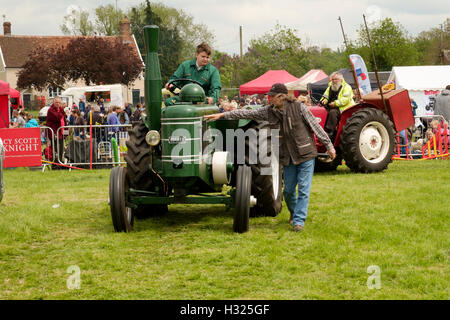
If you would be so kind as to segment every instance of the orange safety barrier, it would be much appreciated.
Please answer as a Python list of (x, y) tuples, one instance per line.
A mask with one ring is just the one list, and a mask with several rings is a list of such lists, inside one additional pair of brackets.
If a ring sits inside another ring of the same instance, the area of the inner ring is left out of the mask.
[[(400, 134), (398, 133), (396, 134), (397, 144), (397, 154), (394, 155), (392, 159), (394, 160), (424, 160), (440, 158), (444, 158), (446, 159), (450, 156), (448, 151), (449, 143), (448, 137), (449, 133), (448, 128), (448, 124), (444, 122), (442, 127), (440, 122), (437, 128), (435, 128), (433, 135), (423, 147), (422, 145), (422, 150), (421, 159), (414, 158), (413, 155), (415, 154), (410, 154), (407, 133), (405, 133), (405, 140), (404, 144), (400, 144)], [(402, 148), (406, 148), (406, 155), (401, 153)]]
[[(428, 141), (426, 145), (422, 147), (422, 158), (425, 159), (446, 158), (449, 156), (448, 149), (448, 125), (444, 122), (444, 128), (441, 128), (441, 124), (439, 122), (437, 130), (430, 140)], [(433, 144), (431, 147), (431, 142)], [(428, 151), (427, 153), (426, 155), (426, 151)], [(430, 148), (433, 147), (433, 149)]]

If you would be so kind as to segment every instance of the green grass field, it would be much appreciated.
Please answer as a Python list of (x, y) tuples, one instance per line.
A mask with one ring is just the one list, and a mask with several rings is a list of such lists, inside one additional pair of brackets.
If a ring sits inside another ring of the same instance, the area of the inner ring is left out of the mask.
[[(376, 174), (353, 174), (343, 165), (334, 173), (314, 175), (308, 219), (303, 233), (292, 232), (288, 222), (288, 212), (285, 205), (277, 218), (251, 218), (249, 233), (237, 234), (232, 232), (232, 212), (219, 205), (170, 206), (168, 214), (157, 218), (135, 221), (135, 231), (128, 234), (114, 233), (108, 205), (109, 170), (87, 171), (31, 171), (26, 168), (5, 170), (6, 193), (0, 205), (0, 299), (449, 299), (450, 272), (449, 267), (449, 202), (450, 160), (432, 160), (415, 162), (394, 162), (386, 171)], [(369, 289), (367, 282), (372, 274), (367, 272), (368, 266), (379, 266), (381, 289)], [(80, 268), (80, 289), (69, 289), (66, 282), (76, 275), (67, 272), (72, 265)]]

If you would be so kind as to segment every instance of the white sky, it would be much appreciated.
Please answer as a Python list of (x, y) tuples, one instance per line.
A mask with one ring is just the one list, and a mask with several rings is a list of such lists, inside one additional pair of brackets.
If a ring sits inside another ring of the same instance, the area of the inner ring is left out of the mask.
[[(350, 39), (356, 39), (356, 31), (363, 22), (363, 13), (369, 21), (376, 19), (389, 17), (402, 24), (411, 35), (416, 36), (419, 32), (438, 26), (450, 16), (450, 1), (444, 0), (272, 0), (164, 0), (163, 4), (183, 10), (194, 17), (194, 23), (204, 23), (215, 35), (214, 49), (229, 53), (239, 53), (239, 26), (243, 27), (243, 45), (245, 53), (249, 41), (273, 29), (276, 23), (298, 30), (298, 35), (304, 40), (308, 39), (311, 44), (335, 49), (343, 44), (343, 40), (338, 18), (342, 17), (344, 29)], [(94, 18), (94, 9), (100, 5), (113, 4), (124, 10), (145, 0), (23, 0), (16, 2), (9, 0), (0, 0), (0, 17), (3, 23), (3, 14), (12, 23), (12, 35), (61, 35), (60, 27), (70, 5), (76, 5), (89, 11)], [(3, 27), (0, 32), (3, 34)]]

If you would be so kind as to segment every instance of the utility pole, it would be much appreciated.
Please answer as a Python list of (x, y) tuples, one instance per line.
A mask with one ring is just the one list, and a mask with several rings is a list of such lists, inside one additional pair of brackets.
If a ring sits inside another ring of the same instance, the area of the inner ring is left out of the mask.
[(242, 26), (239, 27), (240, 39), (240, 56), (242, 59), (243, 53), (243, 49), (242, 34)]
[(117, 5), (117, 0), (115, 1), (116, 3), (115, 9), (116, 13), (115, 11), (116, 15), (116, 22), (119, 29), (119, 35), (120, 33), (120, 26), (118, 14)]
[(441, 66), (442, 65), (444, 64), (444, 52), (443, 39), (443, 35), (444, 31), (443, 28), (443, 24), (440, 24), (441, 29), (440, 36), (440, 51), (439, 53)]
[[(353, 65), (353, 63), (349, 63), (351, 64), (352, 72), (353, 77), (357, 91), (357, 96), (360, 101), (362, 98), (359, 88), (359, 84), (355, 72)], [(340, 22), (340, 24), (343, 36), (344, 42), (346, 49), (347, 52), (348, 50), (348, 45), (345, 33), (344, 32), (342, 21), (340, 15), (338, 19)], [(350, 61), (350, 56), (349, 59)]]
[(386, 107), (386, 102), (383, 95), (383, 90), (380, 83), (379, 79), (377, 66), (373, 48), (371, 42), (371, 40), (369, 30), (367, 24), (365, 15), (363, 13), (363, 17), (367, 34), (369, 46), (371, 50), (373, 59), (374, 66), (374, 70), (378, 86), (381, 98), (383, 103), (384, 109), (386, 114), (388, 114), (387, 105)]
[(345, 47), (346, 45), (346, 50), (348, 47), (348, 45), (345, 33), (344, 32), (342, 21), (340, 15), (338, 19), (340, 22), (340, 24), (343, 36)]

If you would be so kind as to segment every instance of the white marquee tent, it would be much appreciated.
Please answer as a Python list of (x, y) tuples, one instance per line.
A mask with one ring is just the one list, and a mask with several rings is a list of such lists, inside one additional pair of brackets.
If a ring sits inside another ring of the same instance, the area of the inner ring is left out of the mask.
[(307, 91), (307, 86), (309, 83), (313, 83), (322, 80), (323, 78), (327, 78), (328, 76), (325, 72), (319, 69), (312, 69), (297, 80), (290, 82), (285, 84), (288, 89), (288, 90), (292, 90)]
[(410, 98), (414, 100), (417, 103), (418, 107), (415, 114), (420, 116), (424, 115), (433, 114), (433, 111), (435, 96), (441, 92), (447, 85), (450, 85), (450, 65), (441, 65), (437, 66), (409, 66), (393, 67), (387, 83), (395, 83), (395, 88), (398, 89), (402, 88), (408, 90)]

